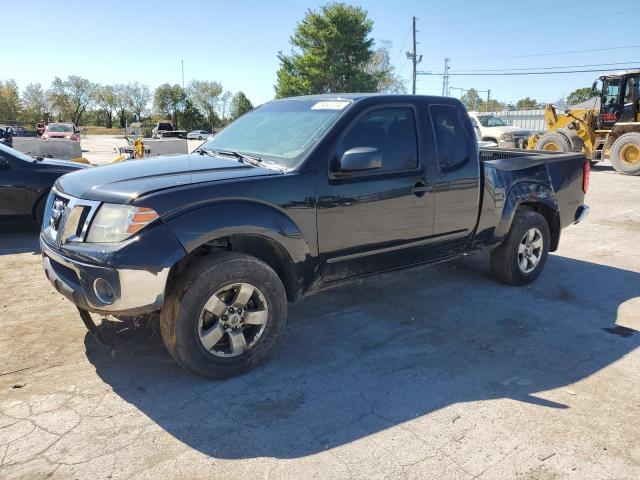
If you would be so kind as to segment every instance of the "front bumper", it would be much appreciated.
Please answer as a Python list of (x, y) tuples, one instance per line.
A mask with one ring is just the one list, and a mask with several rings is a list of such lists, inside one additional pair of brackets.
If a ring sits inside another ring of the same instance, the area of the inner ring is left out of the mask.
[(521, 149), (527, 149), (527, 143), (528, 137), (514, 137), (514, 140), (498, 140), (498, 148)]
[(168, 267), (156, 272), (138, 269), (117, 268), (98, 266), (72, 259), (62, 255), (51, 248), (46, 241), (40, 238), (40, 243), (45, 274), (56, 290), (80, 308), (92, 312), (110, 314), (139, 314), (157, 310), (162, 307), (166, 283), (169, 272)]

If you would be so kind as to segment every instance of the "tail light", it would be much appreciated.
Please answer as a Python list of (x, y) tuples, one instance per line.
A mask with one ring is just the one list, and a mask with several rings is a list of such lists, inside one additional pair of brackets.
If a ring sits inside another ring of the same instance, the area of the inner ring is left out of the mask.
[(582, 188), (584, 193), (586, 194), (588, 190), (589, 186), (590, 174), (590, 164), (589, 160), (586, 160), (583, 167), (583, 183)]

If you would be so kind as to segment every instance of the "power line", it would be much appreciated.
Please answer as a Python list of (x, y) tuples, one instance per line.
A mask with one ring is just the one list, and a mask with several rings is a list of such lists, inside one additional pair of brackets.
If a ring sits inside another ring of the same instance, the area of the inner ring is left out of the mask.
[[(590, 70), (578, 70), (556, 71), (543, 71), (513, 72), (491, 73), (475, 73), (453, 72), (448, 73), (449, 76), (514, 76), (537, 75), (571, 74), (578, 73), (603, 72), (619, 71), (619, 69), (592, 69)], [(420, 75), (440, 75), (442, 74), (431, 72), (416, 72)], [(640, 71), (640, 67), (637, 67)]]
[(629, 61), (627, 62), (622, 62), (606, 63), (594, 64), (572, 65), (568, 65), (549, 67), (531, 67), (521, 68), (499, 69), (477, 69), (465, 70), (465, 72), (505, 72), (518, 71), (541, 70), (553, 70), (563, 68), (580, 68), (601, 66), (624, 65), (628, 65), (634, 63), (640, 63), (640, 62)]
[[(503, 21), (492, 21), (490, 25), (487, 25), (487, 22), (482, 23), (466, 24), (451, 26), (447, 26), (430, 29), (430, 32), (438, 32), (458, 30), (464, 29), (465, 30), (478, 27), (485, 28), (490, 27), (494, 27), (497, 25), (512, 25), (514, 20), (505, 20)], [(536, 24), (531, 21), (556, 20), (558, 15), (545, 15), (543, 16), (531, 17), (527, 19), (530, 23), (527, 25), (531, 26)], [(592, 15), (584, 15), (571, 19), (574, 21), (595, 20), (602, 21), (602, 16)], [(613, 15), (625, 15), (635, 13), (639, 11), (639, 9), (632, 9), (628, 10), (609, 12)]]
[(482, 58), (472, 57), (475, 59), (480, 60), (503, 59), (508, 59), (525, 58), (547, 56), (563, 55), (567, 54), (582, 53), (589, 53), (602, 51), (606, 51), (627, 49), (640, 48), (640, 45), (625, 45), (627, 46), (609, 47), (595, 49), (581, 50), (562, 51), (556, 52), (547, 52), (543, 53), (531, 54), (509, 56), (505, 56), (487, 57)]
[(542, 1), (530, 1), (532, 2), (518, 3), (520, 4), (511, 5), (500, 8), (490, 10), (484, 9), (480, 11), (476, 11), (460, 13), (456, 13), (446, 14), (431, 16), (421, 16), (420, 18), (423, 20), (430, 20), (454, 17), (467, 16), (490, 15), (507, 10), (514, 9), (520, 9), (523, 7), (542, 4), (546, 2)]

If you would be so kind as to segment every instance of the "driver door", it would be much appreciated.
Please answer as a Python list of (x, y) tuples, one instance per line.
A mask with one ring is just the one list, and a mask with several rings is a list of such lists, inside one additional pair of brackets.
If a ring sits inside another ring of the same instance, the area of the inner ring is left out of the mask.
[[(434, 195), (425, 172), (424, 160), (419, 154), (419, 126), (417, 110), (411, 104), (393, 104), (368, 108), (356, 118), (340, 137), (330, 157), (325, 181), (319, 172), (317, 221), (319, 249), (322, 260), (322, 280), (326, 282), (414, 263), (419, 260), (412, 248), (420, 248), (433, 231), (434, 207)], [(355, 148), (376, 149), (382, 156), (381, 167), (374, 170), (348, 173), (340, 172), (340, 160), (345, 152)]]

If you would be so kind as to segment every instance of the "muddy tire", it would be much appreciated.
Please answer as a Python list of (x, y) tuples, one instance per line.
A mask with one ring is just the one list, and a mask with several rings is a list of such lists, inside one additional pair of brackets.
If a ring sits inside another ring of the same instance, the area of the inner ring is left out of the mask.
[(523, 285), (533, 282), (541, 273), (545, 265), (548, 256), (550, 241), (550, 231), (546, 219), (538, 213), (530, 210), (518, 210), (515, 215), (509, 232), (500, 246), (491, 251), (490, 257), (491, 267), (494, 274), (500, 281), (512, 285)]
[(634, 132), (627, 133), (619, 137), (613, 144), (611, 148), (610, 157), (613, 167), (618, 173), (629, 175), (640, 175), (640, 133)]
[(255, 257), (233, 252), (220, 252), (203, 258), (189, 267), (177, 278), (172, 280), (160, 318), (161, 334), (166, 347), (175, 360), (187, 370), (214, 379), (228, 378), (255, 368), (269, 358), (285, 325), (287, 312), (286, 292), (280, 279), (270, 266)]
[(568, 152), (572, 151), (572, 146), (570, 142), (563, 134), (555, 132), (549, 132), (542, 135), (538, 140), (536, 144), (536, 150), (539, 150), (551, 152)]

